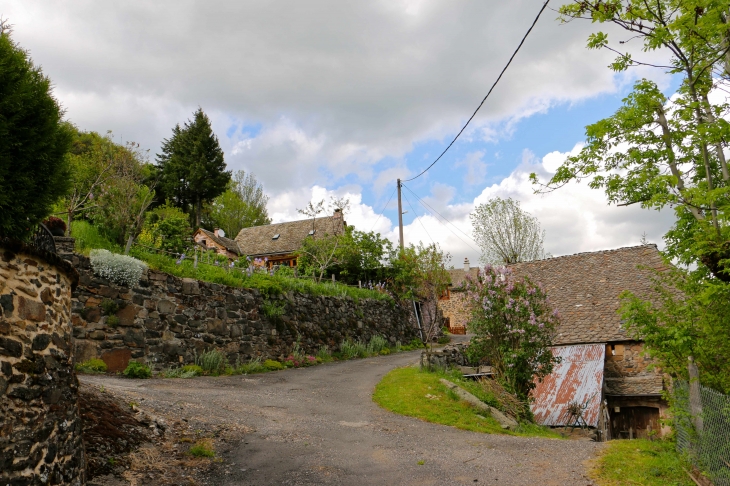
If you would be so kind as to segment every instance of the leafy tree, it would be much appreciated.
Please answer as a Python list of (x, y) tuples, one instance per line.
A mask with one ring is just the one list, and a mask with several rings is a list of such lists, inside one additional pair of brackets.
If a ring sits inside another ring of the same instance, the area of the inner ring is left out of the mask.
[(163, 140), (162, 153), (156, 157), (161, 173), (160, 185), (164, 196), (171, 199), (175, 205), (192, 214), (195, 226), (200, 226), (203, 203), (211, 201), (224, 192), (231, 178), (231, 173), (227, 171), (223, 152), (213, 131), (208, 116), (199, 108), (195, 113), (192, 121), (187, 121), (182, 129), (178, 124), (173, 129), (172, 138)]
[(162, 205), (152, 210), (147, 213), (143, 227), (138, 239), (141, 245), (177, 254), (184, 252), (190, 245), (190, 240), (192, 232), (187, 215), (177, 207), (172, 205), (169, 201)]
[[(685, 263), (699, 264), (718, 279), (730, 282), (730, 274), (726, 268), (730, 258), (730, 228), (728, 224), (728, 196), (730, 173), (724, 152), (730, 139), (730, 124), (726, 120), (730, 107), (724, 100), (714, 101), (710, 95), (714, 88), (722, 89), (730, 76), (728, 65), (730, 44), (727, 1), (693, 0), (611, 0), (595, 2), (576, 2), (560, 7), (563, 21), (581, 18), (617, 25), (631, 35), (631, 41), (642, 42), (644, 51), (661, 51), (669, 56), (669, 62), (660, 67), (681, 84), (670, 101), (653, 82), (645, 79), (638, 81), (620, 109), (612, 116), (586, 127), (587, 143), (578, 155), (568, 158), (543, 189), (551, 190), (573, 181), (587, 180), (591, 187), (603, 189), (611, 202), (621, 205), (640, 204), (646, 208), (659, 209), (668, 206), (675, 209), (679, 220), (667, 239), (667, 253)], [(618, 72), (634, 66), (651, 66), (611, 46), (605, 32), (590, 34), (587, 46), (592, 49), (609, 49), (619, 54), (611, 68)]]
[(526, 401), (530, 390), (535, 387), (534, 378), (540, 379), (551, 373), (557, 360), (550, 349), (559, 320), (557, 311), (552, 308), (545, 292), (539, 285), (534, 285), (528, 277), (517, 279), (508, 268), (487, 266), (479, 274), (476, 280), (467, 279), (466, 286), (468, 302), (472, 312), (468, 327), (475, 333), (468, 350), (474, 360), (487, 359), (508, 388), (522, 399)]
[(34, 226), (48, 216), (54, 203), (68, 191), (68, 166), (65, 156), (70, 147), (72, 138), (72, 127), (63, 121), (63, 111), (52, 93), (51, 82), (31, 60), (26, 52), (12, 40), (10, 26), (6, 21), (0, 20), (0, 234), (23, 239), (30, 234)]
[(654, 289), (657, 297), (652, 301), (646, 301), (629, 292), (622, 294), (621, 315), (631, 336), (644, 341), (651, 356), (658, 360), (663, 371), (677, 377), (688, 380), (688, 358), (692, 356), (700, 371), (700, 379), (703, 384), (726, 393), (730, 393), (730, 319), (730, 286), (715, 279), (700, 281), (685, 271), (678, 269), (672, 269), (654, 275)]
[(315, 230), (316, 217), (320, 214), (325, 211), (324, 204), (324, 199), (316, 203), (311, 200), (305, 208), (297, 209), (297, 212), (312, 218), (312, 230)]
[(482, 259), (484, 263), (501, 264), (517, 263), (545, 258), (543, 246), (544, 234), (537, 219), (521, 209), (518, 202), (510, 198), (505, 200), (497, 197), (489, 200), (486, 204), (479, 204), (470, 216), (474, 230), (475, 240), (482, 249)]
[(263, 191), (263, 187), (256, 179), (254, 175), (241, 170), (234, 173), (226, 191), (214, 199), (210, 208), (210, 217), (214, 225), (223, 229), (230, 238), (234, 238), (242, 228), (270, 224), (271, 220), (268, 215), (266, 205), (269, 198)]
[(338, 250), (338, 263), (333, 270), (340, 275), (341, 279), (351, 284), (356, 284), (360, 282), (376, 281), (386, 279), (390, 274), (385, 265), (394, 248), (392, 242), (378, 233), (371, 232), (367, 233), (358, 231), (352, 226), (347, 226)]

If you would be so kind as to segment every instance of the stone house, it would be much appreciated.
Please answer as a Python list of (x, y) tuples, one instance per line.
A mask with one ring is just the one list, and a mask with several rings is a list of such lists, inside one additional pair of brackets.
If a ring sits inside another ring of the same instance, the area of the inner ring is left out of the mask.
[(193, 234), (193, 239), (196, 244), (208, 250), (212, 250), (219, 254), (227, 256), (231, 260), (237, 259), (242, 253), (240, 250), (236, 241), (225, 237), (223, 231), (217, 228), (213, 232), (200, 228)]
[(447, 325), (452, 334), (464, 334), (466, 331), (469, 314), (465, 301), (466, 294), (464, 290), (465, 281), (467, 276), (473, 279), (477, 278), (478, 268), (471, 268), (468, 258), (464, 258), (464, 269), (451, 269), (447, 270), (451, 281), (446, 291), (439, 299), (438, 305), (442, 312)]
[[(515, 276), (527, 276), (543, 285), (552, 304), (560, 314), (561, 320), (554, 342), (553, 353), (562, 357), (562, 363), (534, 389), (531, 408), (538, 422), (552, 426), (571, 425), (575, 418), (568, 413), (568, 406), (572, 401), (584, 406), (583, 417), (587, 424), (600, 430), (604, 438), (644, 437), (652, 433), (662, 433), (661, 419), (665, 417), (668, 405), (662, 397), (664, 378), (659, 369), (651, 369), (652, 360), (644, 354), (643, 341), (630, 338), (622, 327), (619, 313), (620, 294), (627, 290), (646, 298), (653, 297), (652, 271), (662, 271), (667, 268), (654, 244), (571, 255), (509, 265)], [(453, 287), (449, 300), (439, 303), (454, 322), (462, 322), (467, 315), (463, 294), (458, 291), (467, 275), (476, 277), (476, 271), (467, 267), (463, 270), (451, 270)]]
[(346, 226), (340, 211), (336, 209), (331, 216), (273, 224), (243, 228), (236, 236), (235, 240), (241, 252), (252, 259), (260, 259), (265, 261), (265, 265), (269, 268), (275, 265), (297, 266), (297, 258), (295, 254), (301, 247), (306, 238), (316, 238), (322, 235), (342, 234)]

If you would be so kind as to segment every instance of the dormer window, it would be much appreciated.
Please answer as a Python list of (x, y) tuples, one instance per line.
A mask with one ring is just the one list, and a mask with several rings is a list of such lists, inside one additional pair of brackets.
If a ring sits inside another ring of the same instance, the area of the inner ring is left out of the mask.
[(316, 230), (315, 229), (311, 229), (313, 230), (310, 230), (308, 234), (309, 236), (313, 236), (314, 235)]
[(272, 237), (272, 240), (276, 240), (280, 237), (280, 233), (279, 235), (278, 233), (276, 234)]

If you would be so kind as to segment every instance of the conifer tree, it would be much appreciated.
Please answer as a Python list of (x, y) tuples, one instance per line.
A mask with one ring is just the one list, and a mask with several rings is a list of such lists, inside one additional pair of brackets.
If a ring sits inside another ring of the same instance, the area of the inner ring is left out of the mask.
[(174, 126), (172, 138), (163, 140), (162, 153), (157, 155), (157, 161), (161, 171), (161, 188), (163, 196), (169, 199), (176, 205), (192, 215), (195, 226), (200, 226), (202, 207), (204, 202), (209, 202), (224, 192), (231, 178), (231, 172), (226, 170), (223, 152), (211, 127), (210, 120), (200, 107), (195, 113), (193, 119), (186, 122), (182, 128), (178, 125)]

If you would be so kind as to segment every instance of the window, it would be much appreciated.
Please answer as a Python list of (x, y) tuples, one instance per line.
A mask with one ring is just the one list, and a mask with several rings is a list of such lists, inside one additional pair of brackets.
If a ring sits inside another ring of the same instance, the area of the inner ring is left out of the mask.
[(276, 234), (272, 237), (272, 240), (276, 240), (280, 237), (280, 233), (279, 235), (278, 233)]

